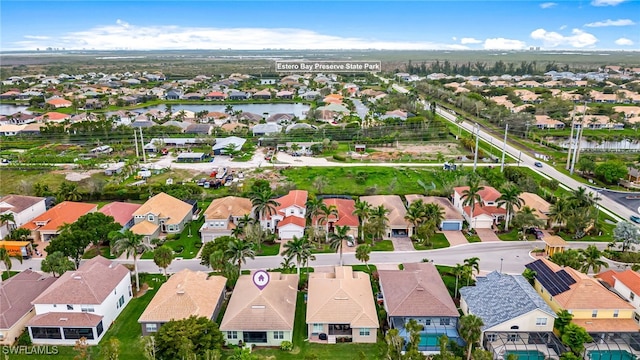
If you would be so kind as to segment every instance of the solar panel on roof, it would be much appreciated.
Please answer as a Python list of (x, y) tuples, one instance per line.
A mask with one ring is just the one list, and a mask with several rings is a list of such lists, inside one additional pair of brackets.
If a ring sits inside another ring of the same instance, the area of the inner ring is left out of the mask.
[(554, 272), (549, 268), (541, 260), (537, 260), (532, 263), (525, 265), (528, 268), (536, 272), (536, 277), (542, 286), (549, 292), (551, 296), (555, 296), (570, 289), (570, 285), (574, 284), (575, 280), (564, 270)]

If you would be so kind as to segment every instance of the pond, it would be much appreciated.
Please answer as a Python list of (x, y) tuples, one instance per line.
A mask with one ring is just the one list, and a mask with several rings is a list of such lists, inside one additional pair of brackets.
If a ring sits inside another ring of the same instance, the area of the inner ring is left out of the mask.
[(10, 115), (18, 112), (29, 113), (31, 113), (25, 110), (29, 107), (24, 106), (9, 104), (0, 104), (0, 115)]
[[(250, 112), (267, 117), (279, 113), (293, 114), (299, 118), (304, 118), (311, 106), (301, 103), (266, 103), (262, 104), (233, 104), (232, 106), (234, 111)], [(178, 104), (171, 106), (171, 111), (175, 113), (181, 110), (196, 112), (205, 110), (211, 112), (225, 112), (226, 106), (228, 105), (202, 105)], [(133, 110), (134, 112), (141, 113), (150, 110), (159, 110), (163, 111), (166, 109), (166, 105), (159, 105)]]

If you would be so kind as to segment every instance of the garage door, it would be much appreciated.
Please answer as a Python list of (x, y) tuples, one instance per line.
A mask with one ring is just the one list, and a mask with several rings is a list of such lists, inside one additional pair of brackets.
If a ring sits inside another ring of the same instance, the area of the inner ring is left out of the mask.
[(458, 221), (443, 221), (442, 224), (442, 230), (448, 231), (449, 230), (461, 230), (461, 223)]

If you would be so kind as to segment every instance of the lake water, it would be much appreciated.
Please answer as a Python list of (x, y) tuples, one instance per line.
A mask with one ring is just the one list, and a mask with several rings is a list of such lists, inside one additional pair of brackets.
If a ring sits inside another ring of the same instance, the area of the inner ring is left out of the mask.
[[(627, 151), (640, 151), (640, 142), (636, 141), (625, 140), (617, 141), (591, 141), (582, 139), (580, 146), (580, 149), (585, 150), (602, 151), (606, 152)], [(567, 149), (569, 148), (569, 139), (565, 139), (558, 141), (554, 141), (555, 144)]]
[[(310, 106), (302, 103), (266, 103), (264, 104), (233, 104), (233, 110), (253, 113), (267, 117), (279, 113), (293, 114), (299, 118), (304, 118), (305, 114), (310, 108)], [(181, 110), (196, 112), (205, 110), (211, 112), (225, 112), (226, 105), (201, 105), (180, 104), (171, 106), (171, 111), (175, 113)], [(133, 110), (134, 112), (141, 113), (155, 109), (164, 111), (166, 107), (164, 104), (150, 107)]]
[(10, 104), (0, 104), (0, 115), (10, 115), (18, 112), (29, 113), (27, 110), (26, 112), (27, 106), (21, 106)]

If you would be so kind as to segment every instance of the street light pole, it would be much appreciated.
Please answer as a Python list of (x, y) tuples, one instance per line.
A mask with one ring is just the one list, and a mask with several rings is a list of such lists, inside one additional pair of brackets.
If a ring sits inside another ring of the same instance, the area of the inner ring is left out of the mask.
[(500, 272), (502, 275), (503, 264), (503, 260), (504, 260), (501, 256), (500, 261), (501, 261), (500, 268)]
[(478, 156), (479, 138), (479, 131), (480, 131), (478, 122), (475, 124), (476, 132), (476, 142), (475, 146), (474, 163), (473, 172), (475, 172), (477, 167)]

